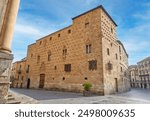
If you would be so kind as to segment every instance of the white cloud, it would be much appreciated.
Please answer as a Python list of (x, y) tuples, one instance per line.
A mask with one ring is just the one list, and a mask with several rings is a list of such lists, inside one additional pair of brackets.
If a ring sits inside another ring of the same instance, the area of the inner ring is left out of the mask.
[(147, 12), (142, 13), (138, 13), (134, 15), (133, 16), (138, 19), (149, 20), (150, 20), (150, 10), (145, 11)]
[(27, 25), (23, 24), (25, 25), (21, 24), (17, 24), (15, 28), (15, 32), (24, 34), (29, 35), (40, 35), (43, 34), (39, 31), (40, 30), (32, 26)]
[(146, 9), (148, 10), (144, 11), (144, 15), (143, 13), (137, 13), (132, 16), (137, 19), (139, 20), (135, 23), (135, 25), (131, 27), (133, 28), (121, 28), (122, 33), (124, 33), (124, 35), (121, 35), (120, 38), (125, 41), (123, 41), (123, 42), (127, 51), (129, 55), (129, 60), (130, 64), (136, 64), (138, 60), (139, 61), (148, 56), (150, 56), (150, 35), (149, 37), (150, 33), (150, 9)]

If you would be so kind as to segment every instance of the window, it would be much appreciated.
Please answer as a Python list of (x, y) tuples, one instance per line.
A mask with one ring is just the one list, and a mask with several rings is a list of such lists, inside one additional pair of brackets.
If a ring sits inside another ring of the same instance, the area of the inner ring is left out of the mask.
[(39, 44), (40, 44), (41, 46), (42, 42), (41, 40)]
[(121, 55), (120, 57), (120, 61), (122, 59)]
[(121, 47), (119, 45), (119, 51), (121, 54)]
[(110, 52), (108, 47), (107, 50), (107, 55), (110, 55)]
[(59, 37), (62, 35), (58, 34), (58, 38)]
[(86, 54), (92, 53), (92, 46), (93, 45), (90, 44), (86, 45)]
[(68, 34), (72, 33), (71, 32), (71, 30), (68, 30)]
[(40, 56), (38, 54), (37, 59), (37, 63), (41, 62), (40, 61)]
[(64, 71), (67, 72), (71, 72), (71, 64), (65, 64), (64, 67)]
[(111, 28), (111, 32), (113, 35), (113, 28)]
[(85, 28), (88, 28), (89, 26), (89, 22), (86, 22), (85, 24)]
[(51, 52), (49, 50), (48, 55), (48, 61), (52, 60), (51, 59)]
[(113, 43), (111, 43), (111, 48), (113, 45)]
[(97, 60), (91, 60), (93, 61), (89, 61), (89, 70), (93, 70), (91, 71), (96, 70), (97, 70)]
[(54, 70), (57, 70), (57, 66), (56, 67), (55, 65)]
[(65, 47), (63, 50), (63, 56), (66, 56), (67, 54), (67, 49)]
[(52, 37), (50, 37), (50, 40), (52, 40)]
[(106, 65), (108, 70), (112, 70), (113, 68), (113, 64), (110, 62), (109, 61)]
[(120, 70), (121, 68), (121, 72), (123, 72), (123, 68), (121, 66)]
[(33, 54), (31, 54), (31, 59), (33, 56)]
[(118, 55), (116, 53), (116, 60), (118, 60)]
[(30, 65), (28, 65), (26, 72), (27, 73), (29, 73)]

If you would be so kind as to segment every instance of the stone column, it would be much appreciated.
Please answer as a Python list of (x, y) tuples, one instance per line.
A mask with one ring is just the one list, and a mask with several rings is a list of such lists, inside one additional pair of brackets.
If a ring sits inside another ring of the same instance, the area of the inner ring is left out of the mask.
[(14, 27), (15, 24), (18, 11), (20, 0), (8, 0), (7, 6), (6, 7), (6, 11), (5, 11), (2, 25), (0, 33), (0, 103), (6, 103), (7, 99), (7, 97), (10, 81), (10, 74), (11, 64), (13, 59), (13, 55), (11, 53), (11, 42), (13, 37)]
[(3, 25), (2, 30), (1, 38), (2, 44), (0, 46), (0, 50), (1, 52), (10, 53), (11, 51), (11, 42), (13, 37), (14, 27), (16, 20), (16, 16), (17, 18), (18, 11), (20, 0), (8, 0), (7, 8), (6, 11), (4, 21), (2, 27)]

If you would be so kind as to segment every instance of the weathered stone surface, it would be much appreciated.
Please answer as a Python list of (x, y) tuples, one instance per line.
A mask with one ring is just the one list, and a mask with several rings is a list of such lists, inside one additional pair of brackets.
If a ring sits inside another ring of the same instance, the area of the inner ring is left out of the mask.
[(0, 51), (0, 103), (5, 103), (7, 99), (7, 94), (9, 87), (9, 83), (10, 85), (9, 81), (10, 77), (10, 73), (11, 63), (13, 59), (13, 55), (11, 54), (1, 53)]
[(13, 59), (13, 55), (9, 53), (11, 53), (11, 43), (13, 36), (14, 27), (18, 11), (19, 4), (20, 0), (0, 0), (0, 103), (5, 103), (7, 99), (7, 94), (9, 86), (10, 75), (11, 63)]
[[(98, 7), (81, 15), (77, 17), (73, 18), (73, 24), (70, 26), (49, 35), (38, 40), (33, 44), (28, 46), (28, 50), (26, 62), (22, 61), (18, 62), (14, 64), (12, 73), (15, 80), (14, 83), (15, 87), (21, 87), (22, 81), (25, 88), (30, 80), (29, 88), (39, 88), (41, 76), (45, 75), (43, 88), (53, 90), (71, 91), (78, 92), (82, 92), (83, 88), (82, 84), (88, 82), (92, 84), (92, 92), (101, 94), (105, 95), (129, 90), (130, 86), (127, 69), (128, 69), (128, 56), (124, 48), (123, 44), (119, 41), (117, 41), (116, 25), (106, 11), (102, 7)], [(97, 62), (97, 68), (92, 70), (89, 69), (89, 62), (94, 60), (98, 61)], [(64, 72), (64, 64), (71, 64), (71, 72)], [(87, 45), (91, 45), (91, 53), (86, 54)], [(29, 65), (30, 67), (28, 73), (25, 73)], [(64, 55), (64, 50), (67, 49), (67, 54)], [(21, 73), (18, 73), (21, 64)], [(51, 54), (49, 59), (49, 54)]]
[(129, 67), (130, 77), (131, 87), (136, 88), (143, 88), (147, 89), (150, 88), (150, 57), (148, 57), (144, 59), (137, 63), (137, 65), (132, 65)]

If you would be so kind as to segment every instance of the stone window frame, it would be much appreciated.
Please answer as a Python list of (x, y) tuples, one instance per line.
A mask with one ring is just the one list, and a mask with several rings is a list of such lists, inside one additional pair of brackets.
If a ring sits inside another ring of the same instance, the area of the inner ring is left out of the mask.
[(69, 29), (68, 32), (68, 34), (71, 34), (71, 29)]
[(111, 49), (107, 48), (107, 55), (110, 56), (110, 50)]
[(57, 66), (55, 64), (54, 69), (55, 70), (57, 70)]
[(111, 26), (111, 32), (113, 35), (114, 31), (113, 28)]
[(61, 34), (59, 32), (58, 37), (61, 37)]
[(71, 72), (71, 64), (65, 64), (64, 67), (64, 71), (67, 72)]
[(67, 48), (68, 47), (64, 46), (62, 52), (63, 58), (66, 58), (66, 56), (68, 52)]
[(37, 63), (41, 62), (40, 61), (40, 57), (41, 58), (39, 54), (37, 57)]
[(97, 70), (97, 60), (90, 60), (89, 62), (88, 60), (89, 66), (89, 70), (92, 71)]
[(85, 22), (85, 28), (89, 28), (90, 23), (88, 19), (86, 19)]
[(116, 60), (118, 60), (118, 54), (116, 52), (115, 57), (116, 55)]
[(48, 61), (51, 61), (51, 54), (52, 56), (51, 51), (48, 51), (48, 55), (47, 58), (48, 56)]
[(52, 40), (52, 37), (50, 37), (49, 40)]
[(122, 73), (123, 71), (123, 67), (121, 65), (120, 70)]
[(26, 73), (29, 73), (30, 69), (30, 65), (28, 65), (27, 68)]
[(40, 40), (39, 45), (42, 45), (42, 41), (41, 42)]
[(92, 53), (92, 44), (86, 44), (86, 54), (88, 54)]
[(119, 51), (121, 54), (121, 46), (119, 46)]

